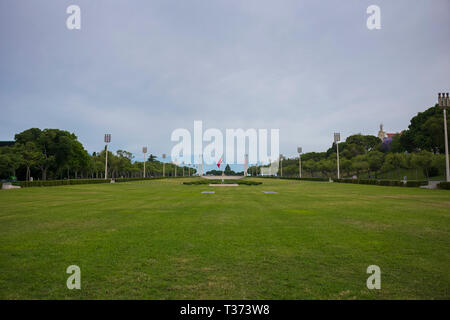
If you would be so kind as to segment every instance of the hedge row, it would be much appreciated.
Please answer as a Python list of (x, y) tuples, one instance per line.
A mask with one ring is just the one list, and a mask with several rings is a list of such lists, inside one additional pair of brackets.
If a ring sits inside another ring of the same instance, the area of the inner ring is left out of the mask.
[(450, 190), (450, 182), (441, 182), (438, 184), (438, 188), (441, 189)]
[[(12, 184), (18, 185), (22, 187), (38, 187), (53, 186), (70, 185), (87, 184), (91, 184), (110, 183), (112, 179), (67, 179), (65, 180), (46, 180), (24, 181), (19, 181)], [(143, 180), (149, 180), (164, 179), (164, 177), (147, 177), (145, 178), (119, 178), (113, 179), (116, 182), (123, 182)]]
[[(203, 179), (199, 180), (191, 181), (187, 182), (183, 182), (183, 184), (188, 185), (197, 185), (222, 184), (222, 180), (214, 180)], [(231, 179), (229, 180), (225, 180), (224, 179), (223, 184), (230, 184), (249, 185), (259, 185), (263, 182), (259, 182), (247, 180), (237, 180)]]
[(407, 181), (405, 184), (403, 181), (393, 180), (386, 180), (366, 179), (334, 179), (334, 182), (343, 183), (364, 184), (376, 185), (385, 186), (390, 186), (411, 187), (418, 187), (429, 184), (428, 183), (428, 181), (423, 181), (415, 180)]
[(311, 177), (301, 177), (303, 178), (297, 177), (280, 177), (280, 179), (294, 180), (309, 181), (329, 181), (329, 178)]
[(322, 182), (325, 181), (329, 181), (329, 178), (311, 177), (301, 177), (303, 178), (295, 177), (288, 177), (270, 176), (259, 176), (256, 178), (265, 178), (270, 179), (268, 178), (277, 179), (295, 180), (308, 181), (318, 181)]

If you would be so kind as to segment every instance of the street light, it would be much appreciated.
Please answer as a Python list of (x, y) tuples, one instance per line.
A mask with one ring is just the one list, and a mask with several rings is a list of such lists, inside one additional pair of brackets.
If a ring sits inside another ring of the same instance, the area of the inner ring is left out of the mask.
[(177, 175), (177, 160), (175, 157), (173, 164), (175, 165), (175, 170), (174, 168), (175, 172), (175, 178)]
[(302, 147), (298, 147), (297, 150), (297, 151), (299, 155), (299, 178), (303, 177), (302, 176), (301, 167), (301, 159)]
[(164, 161), (166, 158), (166, 154), (162, 154), (163, 164), (163, 177), (165, 177), (165, 161)]
[(336, 145), (337, 149), (337, 179), (340, 179), (340, 175), (339, 160), (339, 153), (338, 144), (340, 140), (340, 133), (334, 133), (334, 141)]
[(446, 110), (450, 106), (449, 93), (438, 93), (438, 100), (439, 106), (443, 109), (444, 121), (445, 146), (446, 167), (446, 181), (450, 183), (450, 175), (449, 162), (448, 141), (447, 127)]
[(142, 151), (144, 155), (144, 171), (143, 176), (145, 179), (146, 175), (146, 171), (145, 167), (146, 163), (146, 159), (147, 147), (143, 147), (142, 150)]
[(199, 176), (203, 176), (203, 155), (201, 155), (203, 154), (199, 155), (198, 173)]
[(106, 143), (105, 150), (105, 175), (104, 179), (107, 179), (108, 173), (107, 169), (108, 161), (108, 143), (112, 142), (111, 141), (111, 134), (105, 134), (104, 137), (104, 142)]
[(283, 159), (283, 155), (281, 154), (280, 154), (279, 158), (280, 162), (279, 160), (280, 164), (280, 177), (282, 177), (283, 171), (282, 163)]

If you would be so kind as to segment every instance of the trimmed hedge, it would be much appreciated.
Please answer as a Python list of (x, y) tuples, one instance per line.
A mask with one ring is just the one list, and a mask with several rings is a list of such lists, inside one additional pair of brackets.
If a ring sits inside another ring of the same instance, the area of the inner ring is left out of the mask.
[(403, 181), (395, 180), (387, 180), (365, 179), (335, 179), (334, 182), (343, 183), (364, 184), (374, 185), (385, 186), (389, 186), (410, 187), (419, 187), (423, 185), (427, 185), (429, 181), (419, 181), (415, 180), (407, 181), (405, 184)]
[(64, 185), (87, 184), (110, 183), (111, 179), (75, 179), (73, 180), (69, 179), (67, 180), (45, 180), (25, 181), (21, 181), (17, 184), (23, 188), (28, 187), (36, 187), (59, 186)]
[(409, 187), (418, 187), (428, 185), (428, 181), (424, 181), (410, 180), (412, 181), (407, 181), (406, 186)]
[(295, 177), (278, 177), (281, 179), (292, 180), (309, 181), (313, 181), (328, 182), (329, 180), (329, 178), (311, 177), (301, 177), (303, 178)]
[[(117, 182), (127, 182), (132, 181), (149, 180), (153, 180), (166, 179), (170, 177), (146, 177), (144, 178), (118, 178), (114, 179), (116, 183)], [(180, 177), (175, 177), (178, 178), (182, 178)], [(170, 178), (172, 178), (171, 176)]]
[(450, 190), (450, 182), (440, 182), (438, 185), (438, 187), (439, 189)]
[[(110, 183), (112, 179), (67, 179), (65, 180), (46, 180), (24, 181), (19, 181), (15, 184), (23, 188), (28, 187), (38, 187), (57, 186), (68, 185), (89, 184), (93, 184)], [(119, 183), (122, 182), (134, 181), (145, 180), (149, 180), (164, 179), (164, 177), (148, 177), (144, 178), (117, 178), (112, 180)]]
[[(197, 180), (193, 181), (183, 182), (183, 184), (188, 185), (201, 185), (218, 184), (222, 184), (221, 180), (216, 180), (200, 179), (202, 180)], [(261, 182), (252, 181), (246, 180), (237, 180), (239, 179), (233, 180), (235, 179), (230, 180), (224, 179), (223, 184), (230, 184), (249, 185), (259, 185), (263, 183)]]
[(328, 182), (329, 180), (329, 178), (311, 177), (301, 177), (303, 178), (295, 177), (287, 177), (269, 176), (259, 176), (256, 178), (265, 178), (280, 179), (293, 180), (312, 181)]

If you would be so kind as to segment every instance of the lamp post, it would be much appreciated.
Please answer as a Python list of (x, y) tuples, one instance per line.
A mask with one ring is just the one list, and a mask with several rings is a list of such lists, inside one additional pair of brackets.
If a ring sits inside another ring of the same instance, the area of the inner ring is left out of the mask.
[(183, 174), (183, 178), (185, 175), (185, 167), (184, 169), (185, 165), (185, 162), (184, 161), (182, 162), (183, 168), (182, 166)]
[(177, 160), (176, 157), (173, 163), (175, 167), (174, 169), (175, 173), (175, 178), (177, 175)]
[(283, 162), (283, 156), (281, 153), (279, 157), (280, 163), (280, 177), (282, 177), (283, 173), (282, 160)]
[(142, 151), (144, 155), (144, 167), (143, 176), (145, 179), (146, 175), (146, 167), (145, 169), (146, 163), (146, 159), (147, 147), (144, 147), (143, 146)]
[(339, 160), (339, 151), (338, 144), (340, 140), (340, 133), (334, 133), (334, 141), (336, 145), (337, 149), (337, 178), (340, 179), (340, 175)]
[(163, 162), (163, 177), (165, 177), (165, 161), (164, 161), (166, 158), (166, 154), (162, 154)]
[(199, 155), (198, 173), (199, 176), (203, 176), (203, 155)]
[(438, 100), (439, 106), (443, 109), (444, 123), (445, 146), (446, 167), (446, 181), (450, 183), (450, 175), (449, 162), (448, 141), (447, 124), (446, 113), (446, 109), (450, 106), (449, 93), (438, 93)]
[(108, 173), (107, 164), (108, 166), (108, 143), (112, 142), (111, 141), (111, 134), (105, 134), (104, 137), (104, 142), (106, 143), (105, 150), (105, 175), (104, 179), (107, 179)]
[(297, 150), (297, 151), (299, 155), (299, 178), (303, 177), (302, 176), (301, 167), (301, 159), (302, 147), (298, 147)]

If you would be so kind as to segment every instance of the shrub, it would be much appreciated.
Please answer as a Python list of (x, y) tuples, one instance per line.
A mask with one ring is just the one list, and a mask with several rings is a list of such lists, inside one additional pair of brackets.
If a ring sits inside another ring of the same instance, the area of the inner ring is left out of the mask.
[[(47, 180), (25, 181), (20, 181), (16, 184), (23, 187), (40, 187), (55, 186), (68, 185), (91, 184), (110, 183), (112, 179), (67, 179), (65, 180)], [(145, 178), (121, 178), (113, 179), (117, 182), (137, 181), (140, 180), (147, 180), (164, 179), (164, 177), (147, 177)]]
[(406, 186), (409, 187), (419, 187), (425, 185), (429, 184), (428, 183), (428, 181), (424, 180), (426, 181), (414, 180), (410, 180), (412, 181), (407, 181)]
[(376, 184), (383, 186), (404, 186), (404, 183), (402, 181), (392, 180), (378, 180), (378, 183)]
[(273, 178), (277, 178), (291, 180), (295, 180), (312, 181), (329, 181), (329, 179), (328, 178), (310, 177), (301, 178), (297, 177), (270, 177)]
[[(183, 183), (183, 184), (188, 185), (201, 185), (218, 184), (222, 184), (222, 180), (214, 179), (216, 180), (201, 179), (199, 180), (184, 182)], [(225, 180), (224, 179), (223, 184), (229, 184), (250, 185), (259, 185), (263, 182), (259, 182), (242, 179), (236, 180), (232, 179), (234, 180)]]
[(450, 190), (450, 182), (441, 182), (438, 184), (438, 188), (441, 189)]
[(426, 181), (418, 181), (412, 180), (405, 183), (403, 181), (393, 180), (386, 180), (366, 179), (336, 179), (333, 181), (340, 183), (344, 183), (365, 184), (375, 185), (386, 186), (399, 186), (404, 187), (402, 186), (411, 187), (419, 187), (423, 185), (427, 185), (429, 183)]

